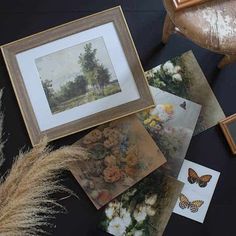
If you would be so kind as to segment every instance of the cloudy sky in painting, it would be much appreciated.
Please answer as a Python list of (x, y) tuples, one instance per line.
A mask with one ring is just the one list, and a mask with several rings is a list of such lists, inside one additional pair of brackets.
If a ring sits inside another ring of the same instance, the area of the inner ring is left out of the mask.
[(74, 46), (69, 48), (64, 49), (56, 52), (36, 59), (35, 61), (41, 80), (52, 80), (53, 89), (56, 90), (60, 89), (60, 86), (69, 81), (74, 80), (77, 75), (81, 75), (82, 71), (80, 66), (78, 63), (80, 53), (84, 53), (84, 46), (88, 43), (92, 43), (92, 49), (97, 49), (96, 57), (99, 61), (101, 63), (108, 69), (112, 77), (111, 80), (116, 80), (117, 78), (111, 61), (103, 39), (104, 38), (100, 37)]

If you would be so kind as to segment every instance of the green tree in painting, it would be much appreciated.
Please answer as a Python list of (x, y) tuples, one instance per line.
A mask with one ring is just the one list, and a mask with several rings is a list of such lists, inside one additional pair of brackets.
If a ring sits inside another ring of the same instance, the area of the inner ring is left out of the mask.
[(86, 76), (80, 75), (76, 77), (74, 81), (75, 86), (75, 90), (80, 94), (85, 94), (87, 91), (87, 87), (88, 83), (85, 77)]
[(62, 86), (61, 85), (60, 90), (57, 94), (57, 97), (60, 102), (63, 102), (69, 99), (71, 99), (75, 97), (79, 96), (86, 93), (87, 91), (87, 81), (84, 76), (80, 75), (79, 75), (73, 80), (75, 81), (69, 81)]
[(92, 86), (95, 89), (97, 89), (97, 79), (96, 81), (97, 73), (97, 67), (98, 61), (96, 58), (97, 49), (92, 49), (92, 45), (93, 44), (89, 43), (85, 45), (84, 50), (85, 51), (82, 55), (82, 52), (79, 57), (79, 64), (81, 65), (83, 73), (87, 79), (88, 80), (88, 84)]
[(47, 80), (42, 81), (43, 88), (45, 92), (45, 94), (48, 100), (48, 102), (50, 106), (51, 107), (55, 106), (56, 103), (55, 98), (55, 94), (52, 84), (52, 80), (51, 80), (45, 79)]
[(110, 74), (107, 68), (105, 68), (102, 64), (98, 66), (97, 69), (97, 80), (100, 88), (103, 92), (104, 94), (104, 87), (109, 83), (110, 79)]
[(99, 92), (100, 90), (104, 95), (104, 87), (109, 84), (111, 77), (109, 71), (104, 65), (99, 63), (98, 59), (96, 57), (97, 50), (96, 49), (92, 49), (92, 45), (93, 44), (89, 43), (85, 45), (84, 50), (85, 52), (79, 56), (79, 64), (81, 65), (82, 69), (83, 72), (87, 80), (89, 85), (91, 85), (94, 89), (94, 90)]

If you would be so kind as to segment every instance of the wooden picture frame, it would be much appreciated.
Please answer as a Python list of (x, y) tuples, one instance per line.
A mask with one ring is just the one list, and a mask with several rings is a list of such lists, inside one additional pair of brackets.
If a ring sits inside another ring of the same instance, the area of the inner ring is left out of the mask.
[(223, 120), (219, 123), (222, 130), (225, 136), (228, 143), (233, 154), (236, 155), (236, 138), (233, 138), (233, 137), (230, 131), (229, 125), (233, 123), (234, 121), (236, 125), (236, 114), (235, 114), (233, 115), (232, 115)]
[[(24, 120), (33, 146), (37, 145), (42, 137), (46, 135), (50, 141), (129, 115), (154, 106), (154, 102), (147, 83), (136, 49), (120, 6), (119, 6), (65, 24), (16, 41), (2, 46), (1, 49), (20, 108)], [(82, 99), (77, 97), (67, 100), (57, 91), (62, 91), (62, 87), (69, 82), (69, 74), (74, 70), (78, 70), (89, 85), (89, 90), (86, 86), (84, 93), (81, 92)], [(103, 71), (107, 70), (106, 74), (109, 78), (108, 82), (109, 90), (103, 90), (108, 87), (98, 88), (96, 94), (94, 86), (98, 86), (98, 82), (88, 82), (89, 79), (98, 80), (98, 69)], [(95, 59), (91, 59), (96, 65), (92, 67), (85, 66), (85, 58), (86, 46), (87, 48), (87, 55), (91, 55), (93, 52), (97, 53)], [(59, 74), (64, 76), (62, 80), (64, 84), (58, 82)], [(73, 61), (77, 56), (83, 58), (78, 62)], [(76, 63), (80, 63), (80, 69), (75, 67), (71, 68)], [(84, 104), (68, 108), (72, 104), (76, 104)], [(102, 99), (97, 95), (103, 93)], [(50, 83), (44, 78), (50, 78)], [(60, 66), (56, 64), (60, 61)], [(77, 52), (76, 56), (72, 53)], [(72, 103), (73, 99), (77, 101)], [(49, 91), (53, 92), (51, 95)]]
[(179, 10), (189, 7), (199, 4), (205, 3), (206, 2), (210, 0), (173, 0), (173, 3), (176, 10)]

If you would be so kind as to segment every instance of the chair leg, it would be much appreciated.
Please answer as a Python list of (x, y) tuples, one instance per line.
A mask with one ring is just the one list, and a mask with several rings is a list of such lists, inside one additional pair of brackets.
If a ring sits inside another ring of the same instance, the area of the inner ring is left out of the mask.
[(220, 69), (221, 69), (225, 66), (230, 64), (234, 62), (236, 62), (236, 55), (225, 55), (223, 59), (219, 62), (218, 67)]
[(165, 18), (163, 29), (162, 41), (165, 45), (166, 44), (171, 34), (175, 32), (175, 26), (168, 15), (168, 13)]

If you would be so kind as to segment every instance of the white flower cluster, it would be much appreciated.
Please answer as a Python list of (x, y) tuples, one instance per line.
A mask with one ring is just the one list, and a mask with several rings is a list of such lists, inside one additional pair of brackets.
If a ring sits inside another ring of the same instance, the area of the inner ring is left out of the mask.
[[(133, 214), (126, 208), (124, 208), (123, 204), (120, 202), (116, 201), (109, 203), (107, 208), (105, 210), (106, 217), (109, 219), (109, 223), (107, 229), (108, 233), (109, 233), (116, 236), (125, 236), (127, 232), (126, 232), (128, 227), (129, 229), (129, 233), (132, 232), (132, 235), (137, 236), (142, 236), (144, 232), (142, 229), (135, 229), (137, 228), (131, 226), (133, 222), (138, 221), (134, 224), (138, 223), (142, 223), (145, 220), (147, 216), (153, 216), (157, 213), (154, 207), (157, 201), (157, 195), (155, 194), (147, 194), (143, 203), (139, 204), (137, 204), (133, 213)], [(137, 190), (135, 188), (134, 190), (127, 193), (126, 192), (127, 196), (133, 196)], [(134, 219), (132, 221), (132, 215)]]
[(150, 78), (154, 77), (155, 73), (160, 71), (161, 66), (158, 66), (146, 72), (145, 73), (145, 74), (147, 78), (148, 79), (152, 79)]
[[(146, 77), (148, 80), (151, 79), (156, 76), (155, 73), (159, 73), (161, 68), (161, 66), (162, 65), (158, 66), (146, 72), (145, 73)], [(162, 81), (159, 79), (161, 78), (155, 78), (159, 80), (159, 84), (160, 86), (164, 87), (167, 85)]]
[(132, 221), (130, 213), (127, 209), (123, 208), (121, 203), (119, 202), (110, 202), (108, 206), (105, 211), (105, 213), (107, 217), (110, 221), (107, 229), (109, 233), (110, 233), (116, 236), (120, 236), (124, 235), (125, 232), (127, 227), (132, 223)]
[(154, 207), (152, 206), (156, 203), (157, 199), (157, 195), (155, 194), (150, 194), (145, 197), (145, 201), (142, 203), (137, 205), (133, 215), (136, 221), (140, 223), (141, 222), (145, 220), (147, 216), (154, 216), (156, 213), (156, 211)]
[(162, 67), (165, 72), (166, 73), (170, 75), (171, 75), (173, 81), (176, 82), (180, 82), (182, 81), (182, 77), (180, 73), (179, 73), (181, 69), (181, 67), (179, 66), (174, 66), (172, 62), (171, 61), (167, 61), (163, 66), (164, 67)]

